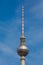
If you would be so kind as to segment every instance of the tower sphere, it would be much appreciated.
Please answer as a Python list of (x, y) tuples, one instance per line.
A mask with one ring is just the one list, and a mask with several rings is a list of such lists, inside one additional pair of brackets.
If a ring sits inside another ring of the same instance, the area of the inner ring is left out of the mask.
[(17, 51), (20, 57), (21, 56), (26, 56), (27, 55), (29, 50), (28, 49), (26, 45), (23, 45), (19, 46), (19, 47)]

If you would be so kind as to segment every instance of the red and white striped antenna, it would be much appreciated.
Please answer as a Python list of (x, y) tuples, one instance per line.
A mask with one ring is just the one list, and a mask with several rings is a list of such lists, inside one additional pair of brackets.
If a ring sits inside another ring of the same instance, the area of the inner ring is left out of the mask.
[(24, 37), (24, 5), (22, 5), (22, 37)]

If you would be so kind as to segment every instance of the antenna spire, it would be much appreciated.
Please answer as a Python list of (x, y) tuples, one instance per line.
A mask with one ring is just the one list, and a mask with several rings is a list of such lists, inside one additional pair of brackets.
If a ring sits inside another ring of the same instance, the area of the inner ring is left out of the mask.
[(22, 5), (22, 35), (24, 38), (24, 5)]

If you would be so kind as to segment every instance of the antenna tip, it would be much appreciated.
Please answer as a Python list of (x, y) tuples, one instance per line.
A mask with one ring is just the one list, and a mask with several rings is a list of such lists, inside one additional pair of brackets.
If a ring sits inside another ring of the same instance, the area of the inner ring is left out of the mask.
[(24, 5), (22, 5), (22, 9), (24, 9)]

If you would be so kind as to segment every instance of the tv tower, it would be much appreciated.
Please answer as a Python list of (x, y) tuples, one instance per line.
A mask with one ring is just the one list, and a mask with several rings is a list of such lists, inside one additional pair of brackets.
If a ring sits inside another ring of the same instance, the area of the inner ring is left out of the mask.
[(25, 65), (25, 56), (27, 56), (29, 50), (28, 49), (26, 45), (26, 39), (24, 35), (24, 5), (22, 5), (22, 36), (20, 38), (20, 44), (17, 50), (17, 52), (21, 59), (21, 65)]

